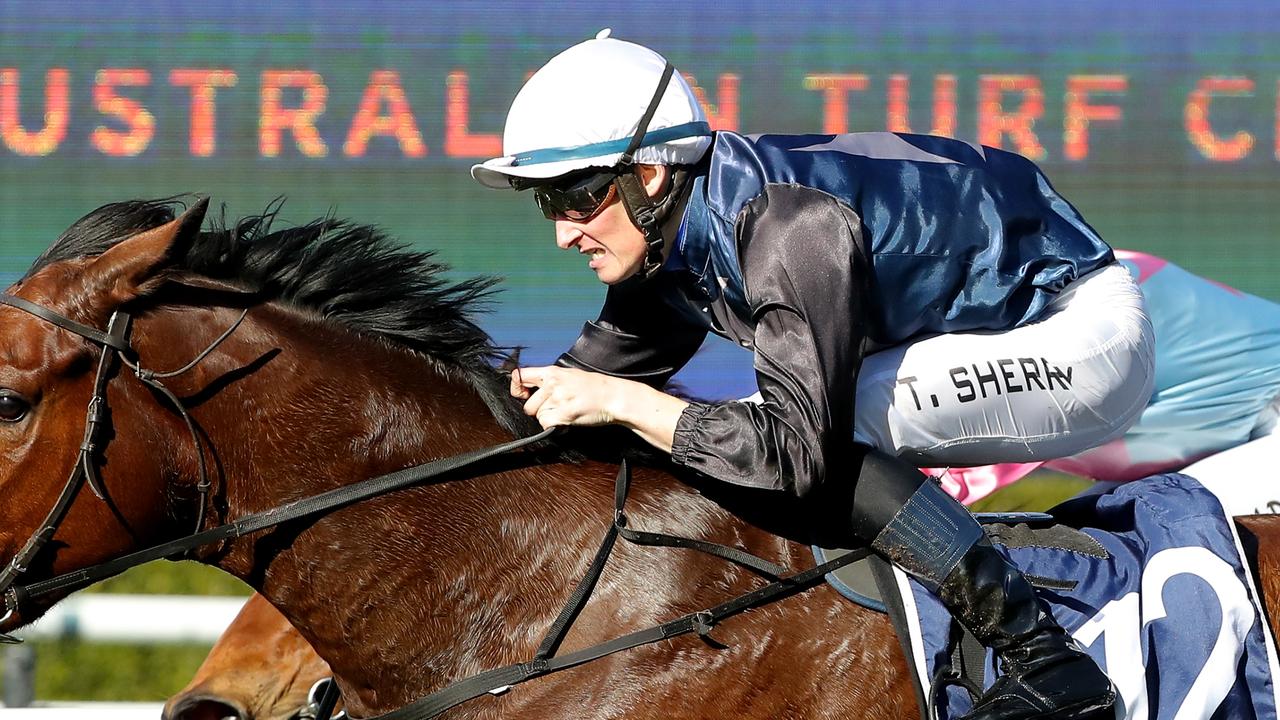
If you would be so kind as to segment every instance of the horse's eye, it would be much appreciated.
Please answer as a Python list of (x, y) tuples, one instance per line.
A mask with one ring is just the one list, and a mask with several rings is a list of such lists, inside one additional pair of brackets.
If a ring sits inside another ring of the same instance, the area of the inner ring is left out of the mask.
[(30, 409), (30, 403), (16, 393), (10, 390), (0, 390), (0, 422), (17, 422), (24, 418)]

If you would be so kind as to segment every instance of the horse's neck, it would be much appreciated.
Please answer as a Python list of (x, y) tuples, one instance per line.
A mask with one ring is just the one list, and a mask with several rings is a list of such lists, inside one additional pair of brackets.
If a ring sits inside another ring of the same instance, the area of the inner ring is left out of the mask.
[[(586, 563), (610, 516), (611, 468), (590, 464), (575, 468), (531, 468), (415, 488), (342, 509), (302, 528), (281, 528), (233, 543), (206, 559), (260, 590), (298, 627), (366, 709), (399, 705), (450, 678), (525, 659)], [(419, 463), (508, 440), (474, 389), (409, 353), (284, 311), (255, 311), (248, 326), (225, 345), (222, 364), (231, 367), (260, 367), (227, 384), (199, 417), (217, 453), (229, 519)], [(599, 476), (566, 493), (565, 479), (581, 472)], [(263, 361), (262, 332), (277, 336), (269, 346), (279, 353)], [(228, 371), (211, 361), (205, 374)]]
[(411, 491), (341, 511), (304, 532), (276, 557), (257, 585), (300, 629), (347, 687), (368, 692), (358, 698), (370, 709), (391, 709), (443, 684), (445, 679), (467, 675), (528, 658), (586, 562), (609, 517), (606, 493), (599, 493), (598, 513), (571, 512), (576, 503), (546, 496), (544, 472), (510, 472)]

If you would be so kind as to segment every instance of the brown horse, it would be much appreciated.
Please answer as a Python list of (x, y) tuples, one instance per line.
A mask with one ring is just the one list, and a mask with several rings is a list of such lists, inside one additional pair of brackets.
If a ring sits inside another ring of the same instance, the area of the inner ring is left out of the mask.
[[(237, 720), (262, 720), (298, 717), (308, 705), (307, 689), (332, 674), (328, 666), (289, 622), (259, 595), (255, 595), (221, 637), (191, 682), (166, 704), (164, 720), (197, 720), (233, 718)], [(1280, 544), (1269, 541), (1258, 547), (1258, 538), (1280, 538), (1280, 515), (1237, 517), (1237, 524), (1249, 546), (1255, 548), (1260, 591), (1266, 599), (1273, 632), (1277, 630), (1276, 598), (1280, 597)]]
[[(10, 292), (83, 325), (106, 328), (114, 311), (129, 310), (135, 318), (129, 345), (139, 364), (172, 376), (121, 371), (106, 384), (110, 430), (102, 453), (88, 452), (106, 501), (80, 492), (50, 540), (19, 577), (26, 584), (190, 532), (197, 518), (207, 527), (419, 462), (501, 442), (534, 429), (508, 396), (492, 345), (466, 314), (487, 288), (483, 281), (446, 285), (429, 257), (391, 250), (373, 230), (328, 221), (271, 233), (267, 217), (201, 234), (202, 203), (175, 220), (164, 202), (107, 205), (73, 225)], [(333, 511), (324, 517), (231, 539), (196, 552), (196, 559), (241, 577), (274, 604), (331, 667), (351, 713), (358, 717), (390, 711), (466, 675), (530, 658), (576, 580), (581, 577), (610, 518), (616, 441), (606, 434), (568, 434), (563, 444), (490, 465), (487, 472), (405, 490)], [(883, 616), (852, 606), (824, 586), (728, 619), (713, 632), (724, 650), (689, 635), (621, 653), (459, 707), (450, 717), (611, 717), (902, 718), (917, 711), (904, 660)], [(92, 396), (99, 346), (18, 307), (0, 306), (0, 553), (13, 558), (55, 504), (80, 451), (84, 411)], [(745, 569), (686, 551), (637, 548), (623, 544), (563, 646), (567, 651), (717, 603), (760, 584)], [(806, 547), (743, 522), (660, 466), (638, 469), (630, 505), (632, 525), (740, 546), (793, 569), (813, 563)], [(774, 497), (720, 497), (778, 532), (801, 537), (803, 515)], [(34, 620), (56, 596), (23, 604), (0, 624), (4, 631)], [(161, 376), (194, 421), (195, 434), (153, 382)], [(1264, 588), (1274, 593), (1275, 562), (1264, 560)], [(1263, 546), (1280, 529), (1262, 522)]]
[[(271, 233), (265, 218), (201, 234), (202, 204), (175, 220), (165, 203), (135, 202), (103, 207), (74, 224), (9, 292), (86, 325), (105, 329), (114, 310), (127, 309), (135, 316), (130, 345), (145, 368), (176, 371), (198, 357), (248, 309), (244, 323), (190, 368), (164, 381), (193, 416), (200, 443), (161, 393), (124, 370), (106, 384), (111, 433), (97, 463), (106, 502), (81, 491), (53, 537), (19, 579), (26, 584), (190, 532), (197, 517), (209, 526), (423, 461), (501, 442), (536, 429), (507, 394), (507, 379), (494, 368), (495, 350), (467, 315), (488, 286), (479, 281), (448, 285), (428, 256), (394, 250), (372, 229), (325, 221)], [(614, 464), (595, 458), (616, 456), (612, 435), (583, 432), (575, 452), (557, 446), (495, 464), (491, 473), (400, 491), (307, 521), (204, 547), (195, 557), (243, 579), (271, 601), (331, 666), (348, 709), (356, 717), (388, 712), (468, 674), (528, 659), (591, 558), (612, 514)], [(907, 717), (918, 710), (905, 665), (887, 622), (822, 586), (728, 620), (713, 631), (724, 650), (685, 635), (532, 681), (498, 697), (483, 697), (451, 712), (455, 718)], [(14, 557), (54, 503), (77, 456), (100, 347), (17, 308), (0, 306), (0, 557)], [(713, 605), (762, 582), (743, 568), (688, 551), (621, 546), (563, 646), (566, 652)], [(746, 524), (660, 466), (637, 468), (629, 511), (634, 526), (745, 547), (771, 561), (794, 568), (813, 564), (806, 547)], [(56, 597), (25, 604), (0, 626), (5, 631), (33, 621)], [(212, 485), (201, 493), (200, 452)]]
[(263, 596), (255, 594), (245, 605), (214, 647), (189, 684), (166, 703), (162, 717), (166, 720), (286, 720), (299, 716), (313, 699), (310, 693), (315, 684), (332, 674), (327, 663), (319, 657), (296, 629)]

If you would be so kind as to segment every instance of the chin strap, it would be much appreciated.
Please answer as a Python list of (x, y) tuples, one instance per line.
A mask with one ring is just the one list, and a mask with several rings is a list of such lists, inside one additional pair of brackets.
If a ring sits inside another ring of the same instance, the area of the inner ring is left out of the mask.
[(653, 277), (664, 263), (663, 251), (666, 243), (660, 227), (666, 213), (659, 213), (664, 203), (655, 203), (646, 191), (638, 176), (632, 171), (628, 171), (618, 177), (615, 181), (624, 206), (632, 222), (643, 234), (647, 249), (641, 271), (643, 278)]

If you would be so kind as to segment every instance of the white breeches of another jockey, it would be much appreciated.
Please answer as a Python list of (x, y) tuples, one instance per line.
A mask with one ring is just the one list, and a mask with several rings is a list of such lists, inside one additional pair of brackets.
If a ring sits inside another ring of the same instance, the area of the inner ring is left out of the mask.
[(855, 438), (920, 465), (937, 467), (1046, 460), (1071, 455), (1120, 437), (1139, 415), (1151, 397), (1154, 377), (1154, 335), (1141, 293), (1127, 270), (1117, 263), (1078, 279), (1056, 297), (1039, 320), (1007, 331), (955, 333), (927, 337), (868, 356), (863, 363), (857, 388)]
[(1280, 513), (1280, 430), (1272, 422), (1267, 429), (1269, 434), (1258, 436), (1246, 443), (1204, 458), (1179, 471), (1198, 480), (1218, 497), (1228, 515), (1269, 514)]

